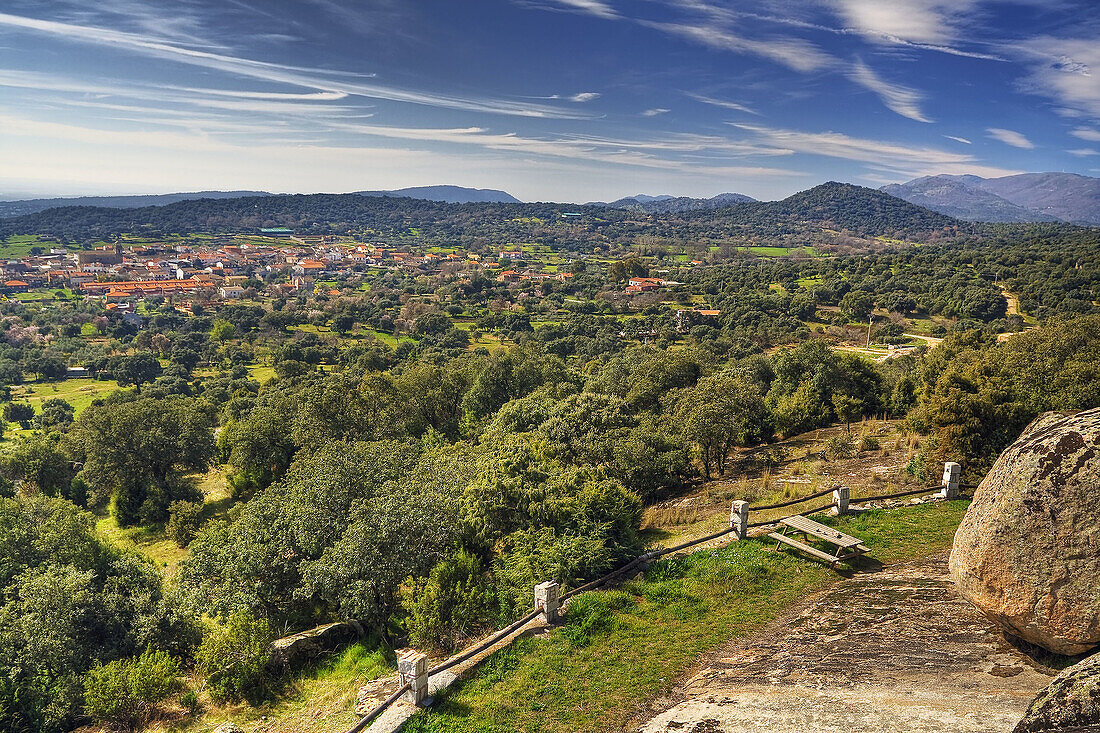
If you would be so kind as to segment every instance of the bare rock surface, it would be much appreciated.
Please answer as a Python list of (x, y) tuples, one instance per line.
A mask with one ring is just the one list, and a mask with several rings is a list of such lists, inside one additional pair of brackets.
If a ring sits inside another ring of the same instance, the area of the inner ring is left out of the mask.
[(1036, 419), (1001, 456), (976, 491), (974, 499), (955, 536), (949, 567), (961, 594), (1010, 634), (1059, 654), (1070, 655), (1084, 654), (1100, 644), (1100, 408), (1067, 416), (1050, 412)]
[(757, 634), (731, 643), (681, 686), (672, 699), (654, 703), (648, 720), (636, 729), (642, 733), (784, 733), (795, 730), (811, 733), (881, 733), (892, 731), (919, 733), (1010, 733), (1034, 695), (1050, 681), (1050, 675), (1005, 641), (1003, 634), (968, 603), (957, 596), (947, 570), (946, 555), (847, 579), (810, 599)]
[(1094, 655), (1065, 670), (1054, 679), (1049, 686), (1037, 695), (1013, 733), (1052, 733), (1056, 731), (1064, 733), (1100, 733), (1100, 653)]

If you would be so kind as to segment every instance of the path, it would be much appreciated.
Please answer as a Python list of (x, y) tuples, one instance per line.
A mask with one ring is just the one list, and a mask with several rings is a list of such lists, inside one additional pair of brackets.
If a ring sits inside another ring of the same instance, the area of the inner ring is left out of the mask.
[(638, 733), (777, 733), (796, 730), (808, 733), (1002, 733), (1010, 732), (1037, 691), (1051, 678), (1010, 645), (975, 609), (954, 594), (944, 555), (854, 576), (813, 597), (754, 636), (732, 642), (679, 687), (673, 699), (657, 701)]

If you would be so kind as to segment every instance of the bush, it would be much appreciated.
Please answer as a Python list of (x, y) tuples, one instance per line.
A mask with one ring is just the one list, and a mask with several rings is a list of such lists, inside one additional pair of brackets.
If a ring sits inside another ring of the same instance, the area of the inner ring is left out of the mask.
[(204, 675), (212, 697), (217, 701), (236, 700), (243, 698), (253, 700), (258, 698), (263, 689), (265, 668), (270, 659), (270, 646), (274, 637), (267, 621), (242, 610), (232, 614), (224, 624), (210, 621), (203, 640), (195, 654), (197, 668)]
[(876, 451), (880, 449), (880, 443), (878, 439), (873, 436), (865, 435), (860, 438), (859, 449), (861, 451)]
[(411, 586), (405, 598), (405, 608), (409, 612), (408, 629), (411, 641), (421, 647), (453, 649), (492, 620), (496, 607), (494, 590), (487, 581), (481, 561), (475, 556), (460, 550), (453, 557), (436, 565), (425, 580)]
[(826, 440), (825, 445), (825, 451), (826, 457), (830, 460), (834, 460), (851, 457), (854, 453), (855, 446), (852, 437), (845, 435), (838, 435)]
[(95, 666), (86, 674), (84, 697), (86, 713), (98, 722), (115, 729), (129, 731), (142, 729), (153, 717), (159, 704), (181, 688), (179, 662), (165, 651), (146, 651), (140, 657), (120, 660)]
[(181, 548), (186, 547), (195, 536), (200, 526), (203, 504), (198, 502), (182, 501), (176, 501), (169, 504), (169, 517), (166, 527), (166, 534), (171, 539)]

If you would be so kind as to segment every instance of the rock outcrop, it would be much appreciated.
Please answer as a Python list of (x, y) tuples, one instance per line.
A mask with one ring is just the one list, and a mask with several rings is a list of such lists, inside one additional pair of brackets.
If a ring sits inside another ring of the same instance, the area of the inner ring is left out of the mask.
[(270, 647), (270, 656), (269, 669), (275, 672), (281, 672), (307, 661), (331, 652), (363, 635), (362, 630), (357, 624), (345, 623), (331, 623), (275, 640)]
[(1048, 412), (1035, 420), (1001, 456), (978, 488), (973, 501), (956, 534), (950, 560), (950, 571), (960, 593), (1008, 633), (1057, 653), (1071, 655), (1086, 653), (1100, 644), (1100, 408), (1069, 415)]
[(1096, 654), (1060, 673), (1034, 700), (1013, 733), (1045, 733), (1077, 731), (1081, 733), (1088, 731), (1100, 731), (1100, 654)]

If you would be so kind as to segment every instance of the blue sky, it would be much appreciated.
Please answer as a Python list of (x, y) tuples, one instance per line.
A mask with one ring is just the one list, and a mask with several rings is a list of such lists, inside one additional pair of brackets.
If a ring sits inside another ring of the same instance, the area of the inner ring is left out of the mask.
[(607, 200), (639, 192), (702, 196), (731, 190), (770, 200), (833, 179), (875, 186), (937, 172), (994, 176), (1055, 169), (1095, 176), (1100, 169), (1100, 13), (1094, 0), (812, 0), (362, 0), (176, 0), (170, 3), (135, 0), (6, 0), (0, 7), (0, 195), (7, 197), (247, 188), (284, 192), (347, 191), (444, 183), (504, 189), (525, 200)]

